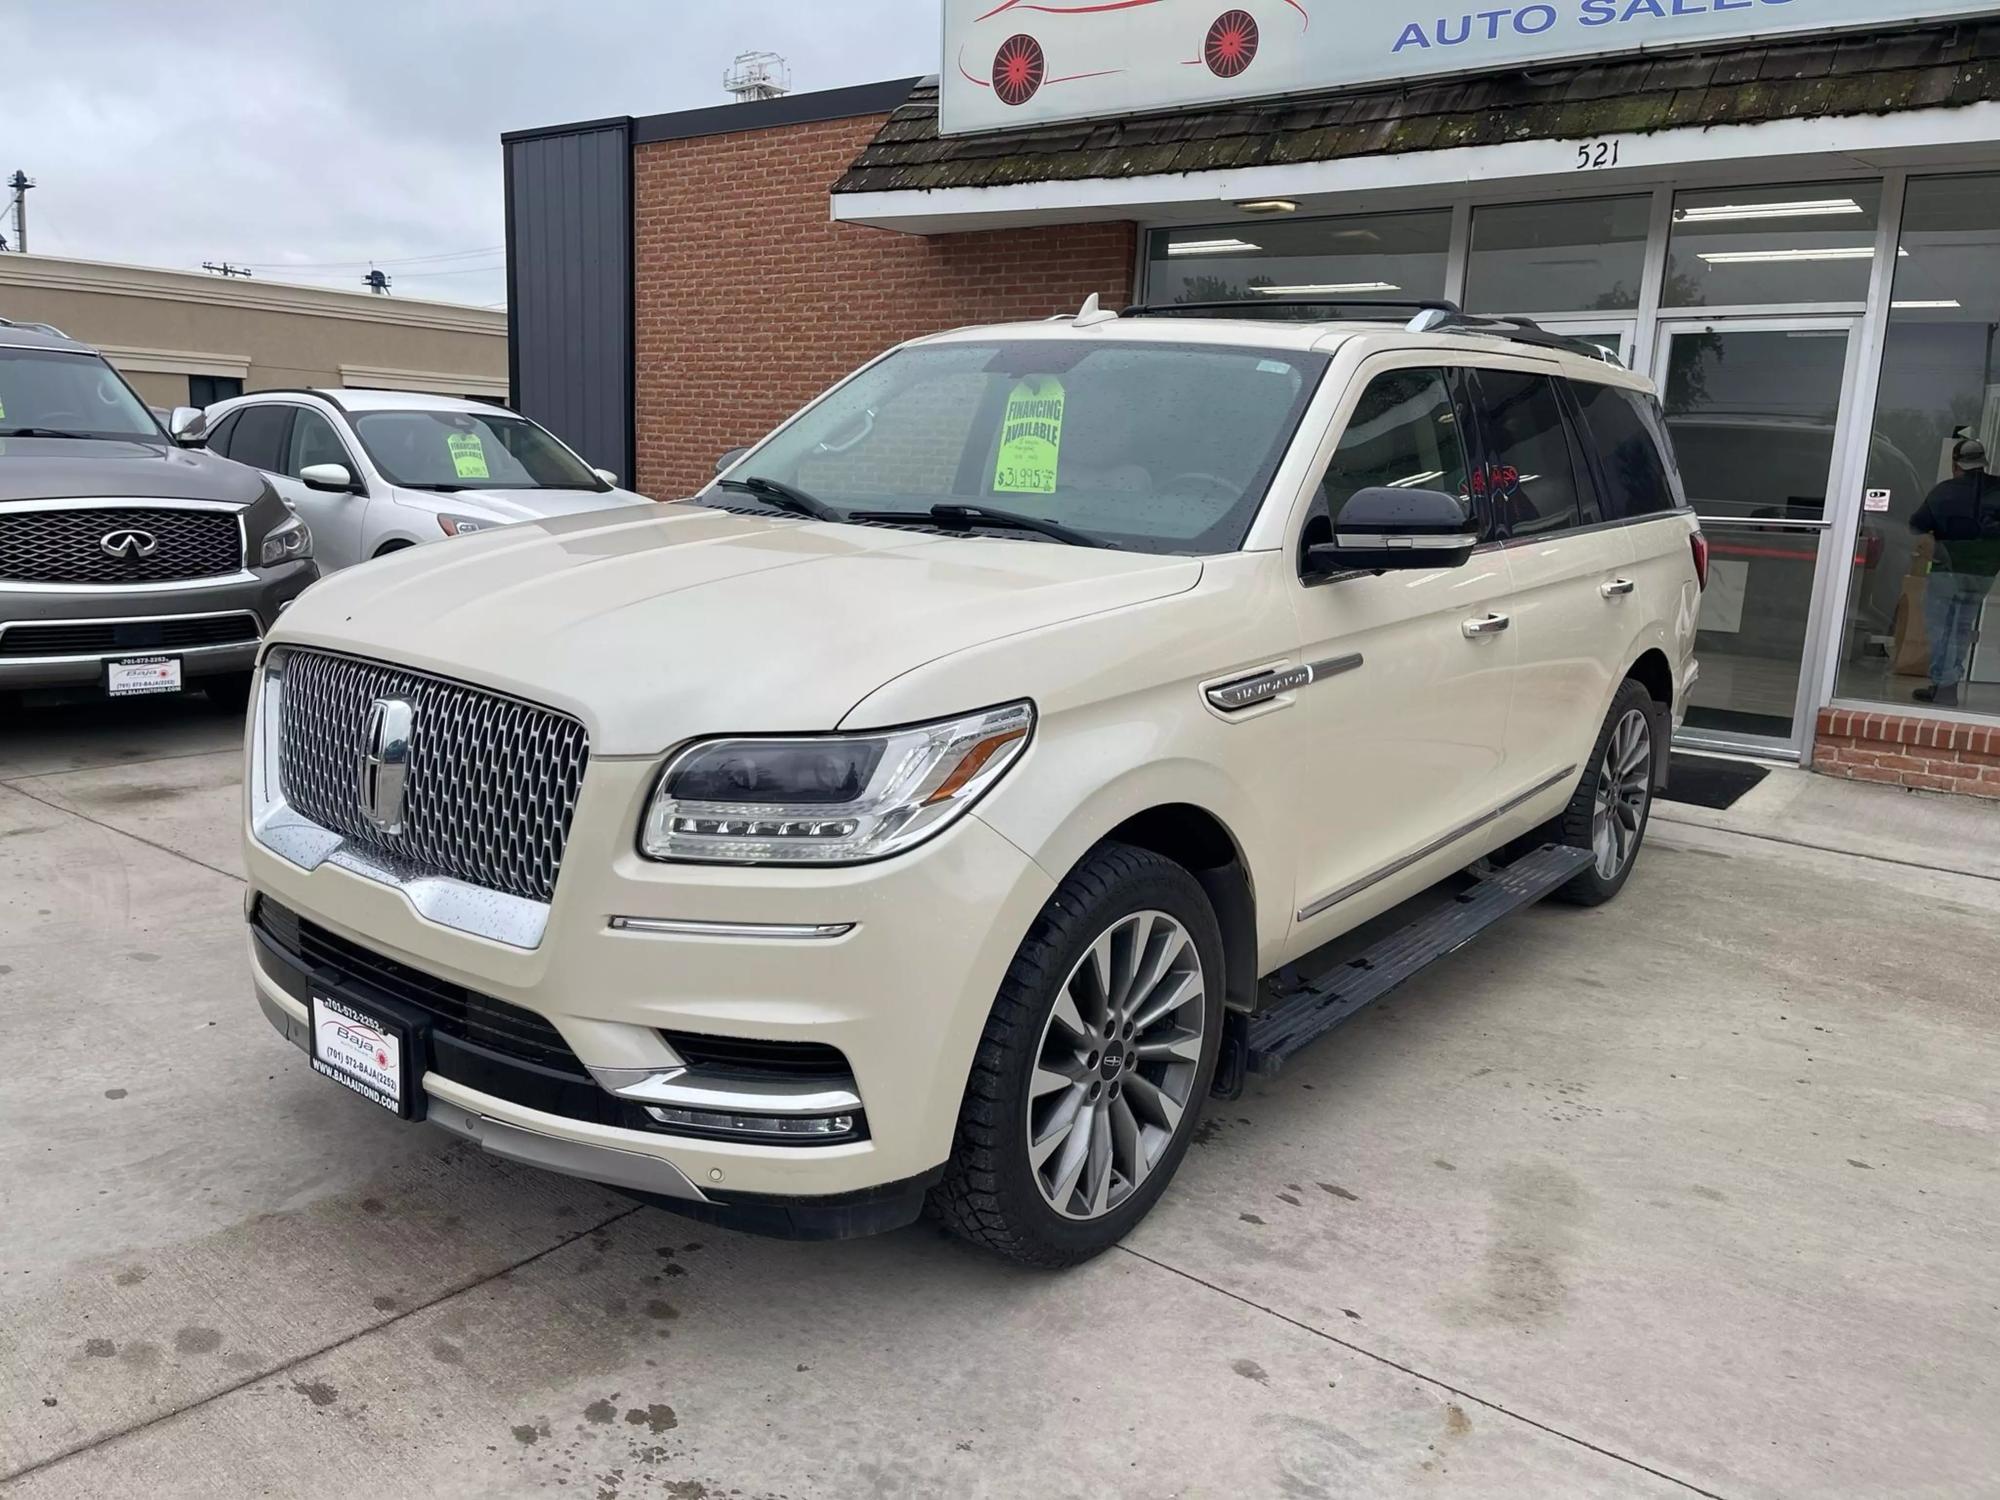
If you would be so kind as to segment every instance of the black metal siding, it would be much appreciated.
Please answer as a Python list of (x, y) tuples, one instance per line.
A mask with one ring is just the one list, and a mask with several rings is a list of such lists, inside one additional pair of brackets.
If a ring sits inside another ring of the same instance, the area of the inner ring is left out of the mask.
[(631, 123), (618, 119), (505, 138), (510, 384), (516, 408), (554, 431), (593, 464), (617, 471), (628, 485), (635, 478)]

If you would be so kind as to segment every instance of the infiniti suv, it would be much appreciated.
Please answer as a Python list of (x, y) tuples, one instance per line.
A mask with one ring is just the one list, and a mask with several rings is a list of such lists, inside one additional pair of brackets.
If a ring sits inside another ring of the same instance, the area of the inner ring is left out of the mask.
[(55, 687), (120, 697), (201, 689), (226, 704), (242, 705), (261, 638), (280, 613), (316, 576), (310, 531), (263, 478), (250, 469), (177, 446), (149, 409), (98, 352), (54, 332), (0, 324), (0, 690)]

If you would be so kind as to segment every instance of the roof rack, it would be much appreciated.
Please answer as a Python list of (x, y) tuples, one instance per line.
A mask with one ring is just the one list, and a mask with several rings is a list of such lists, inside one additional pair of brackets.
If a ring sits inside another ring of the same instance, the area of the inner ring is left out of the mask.
[(58, 327), (45, 322), (12, 319), (0, 315), (0, 327), (13, 328), (59, 338), (68, 339), (68, 335)]
[(253, 396), (258, 397), (292, 395), (305, 395), (325, 401), (336, 409), (344, 412), (348, 409), (332, 389), (304, 387), (267, 387), (243, 393), (241, 397), (227, 399), (237, 400)]
[(1447, 332), (1489, 336), (1585, 356), (1623, 367), (1617, 356), (1593, 342), (1552, 332), (1526, 317), (1473, 315), (1445, 299), (1357, 299), (1298, 297), (1263, 297), (1252, 299), (1225, 300), (1172, 304), (1146, 304), (1125, 309), (1123, 317), (1215, 316), (1254, 317), (1267, 313), (1330, 309), (1337, 317), (1382, 319), (1383, 314), (1414, 310), (1415, 316), (1405, 325), (1409, 332)]

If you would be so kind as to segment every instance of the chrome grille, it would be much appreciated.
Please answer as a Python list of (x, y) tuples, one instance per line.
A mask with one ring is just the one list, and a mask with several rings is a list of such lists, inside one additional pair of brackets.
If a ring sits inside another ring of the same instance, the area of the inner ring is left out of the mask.
[[(142, 506), (14, 510), (0, 504), (0, 582), (99, 585), (196, 580), (236, 573), (244, 567), (242, 533), (238, 513), (232, 510), (183, 509)], [(148, 556), (112, 555), (102, 544), (105, 537), (121, 532), (139, 532), (154, 544)]]
[[(285, 799), (298, 813), (411, 869), (542, 902), (551, 900), (588, 756), (584, 725), (567, 715), (423, 673), (316, 651), (290, 650), (281, 659), (280, 779)], [(415, 708), (401, 830), (386, 835), (369, 822), (361, 807), (359, 767), (371, 705), (378, 698), (403, 699)]]

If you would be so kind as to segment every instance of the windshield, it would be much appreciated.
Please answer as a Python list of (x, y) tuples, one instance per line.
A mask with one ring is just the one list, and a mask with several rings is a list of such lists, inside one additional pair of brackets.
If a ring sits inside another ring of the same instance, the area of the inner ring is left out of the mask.
[(352, 418), (353, 429), (376, 467), (396, 485), (424, 489), (583, 489), (602, 492), (610, 487), (543, 428), (512, 414), (422, 410), (383, 410), (357, 413)]
[(29, 435), (64, 436), (97, 439), (135, 439), (165, 444), (167, 438), (147, 408), (110, 366), (96, 354), (0, 346), (0, 437)]
[(932, 505), (974, 505), (1039, 517), (1121, 548), (1164, 553), (1219, 552), (1239, 546), (1327, 361), (1320, 354), (1186, 344), (1096, 344), (1079, 338), (918, 346), (893, 353), (828, 395), (730, 471), (729, 478), (777, 480), (845, 511), (907, 511), (923, 519)]

